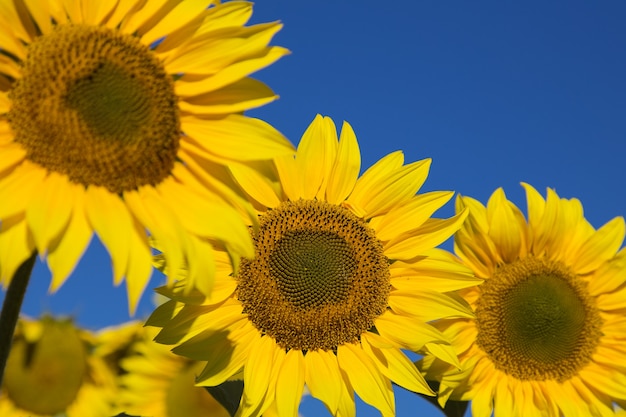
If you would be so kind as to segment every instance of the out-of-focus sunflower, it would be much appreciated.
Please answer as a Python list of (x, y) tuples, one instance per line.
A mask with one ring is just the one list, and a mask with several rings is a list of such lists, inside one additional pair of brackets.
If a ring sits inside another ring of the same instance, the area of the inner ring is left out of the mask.
[(205, 388), (195, 386), (195, 378), (203, 368), (203, 364), (172, 353), (168, 347), (154, 342), (153, 338), (157, 332), (155, 328), (142, 328), (138, 333), (139, 337), (120, 361), (122, 372), (120, 379), (120, 392), (117, 398), (118, 411), (135, 416), (168, 417), (201, 417), (206, 416), (229, 417), (229, 413), (213, 398)]
[[(209, 386), (218, 385), (235, 375), (244, 379), (244, 389), (239, 410), (239, 416), (261, 415), (268, 410), (282, 417), (296, 416), (304, 386), (335, 415), (350, 416), (355, 414), (354, 392), (387, 416), (394, 415), (394, 397), (391, 381), (414, 392), (433, 395), (418, 370), (401, 349), (431, 353), (452, 364), (458, 364), (448, 345), (448, 339), (427, 323), (442, 317), (473, 317), (466, 307), (443, 293), (477, 284), (478, 280), (446, 252), (434, 248), (459, 229), (466, 215), (465, 211), (449, 219), (435, 219), (430, 216), (450, 199), (453, 192), (432, 192), (416, 195), (428, 175), (430, 159), (404, 165), (403, 153), (397, 151), (383, 158), (359, 177), (360, 151), (352, 128), (345, 122), (339, 139), (333, 120), (318, 115), (302, 137), (296, 157), (277, 158), (273, 182), (245, 166), (232, 167), (233, 173), (258, 210), (259, 225), (251, 229), (257, 257), (242, 260), (239, 270), (234, 272), (225, 253), (216, 250), (217, 270), (215, 287), (210, 299), (197, 292), (183, 293), (176, 287), (160, 291), (172, 299), (157, 308), (147, 323), (163, 328), (155, 340), (165, 344), (175, 344), (174, 353), (208, 362), (197, 382)], [(166, 262), (164, 272), (183, 278)]]
[(482, 285), (459, 292), (474, 309), (476, 318), (443, 321), (437, 325), (452, 341), (462, 365), (461, 371), (451, 369), (432, 357), (425, 358), (424, 363), (428, 370), (427, 377), (441, 380), (440, 393), (442, 403), (449, 399), (471, 401), (473, 417), (504, 416), (613, 416), (613, 402), (626, 405), (626, 327), (626, 251), (620, 250), (625, 234), (624, 219), (618, 216), (596, 231), (586, 219), (579, 199), (560, 199), (554, 190), (548, 188), (546, 200), (530, 185), (524, 184), (528, 206), (528, 222), (517, 207), (507, 199), (502, 189), (496, 190), (485, 206), (468, 196), (457, 199), (457, 210), (471, 209), (468, 219), (455, 236), (455, 252), (477, 276), (485, 280)]
[(90, 332), (76, 327), (69, 319), (55, 319), (47, 316), (37, 320), (21, 319), (18, 323), (6, 368), (0, 396), (0, 415), (4, 417), (38, 417), (62, 415), (69, 417), (108, 417), (115, 415), (114, 402), (117, 389), (115, 370), (109, 366), (103, 356), (99, 355), (97, 337)]
[[(195, 258), (202, 238), (223, 244), (234, 258), (253, 255), (252, 244), (239, 214), (243, 200), (223, 181), (225, 166), (234, 162), (254, 167), (251, 162), (294, 153), (291, 145), (278, 131), (262, 121), (244, 116), (241, 112), (277, 99), (275, 94), (262, 83), (246, 76), (274, 62), (288, 51), (267, 44), (282, 25), (276, 23), (244, 26), (251, 14), (251, 3), (235, 1), (222, 4), (218, 1), (100, 0), (16, 0), (2, 2), (0, 9), (0, 116), (0, 281), (7, 285), (18, 266), (35, 251), (46, 258), (53, 275), (51, 289), (56, 290), (70, 274), (95, 232), (111, 254), (115, 284), (126, 278), (130, 306), (133, 310), (151, 274), (150, 251), (146, 231), (167, 245), (169, 262), (176, 265)], [(213, 266), (210, 259), (191, 263), (189, 283), (209, 291)]]

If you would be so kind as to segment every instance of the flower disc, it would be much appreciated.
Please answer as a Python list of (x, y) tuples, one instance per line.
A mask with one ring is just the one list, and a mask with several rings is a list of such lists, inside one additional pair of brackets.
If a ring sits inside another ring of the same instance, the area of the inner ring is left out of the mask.
[(483, 284), (476, 311), (478, 326), (477, 344), (490, 356), (498, 368), (517, 378), (543, 380), (548, 379), (565, 380), (576, 374), (590, 360), (601, 335), (600, 328), (602, 323), (593, 299), (589, 295), (584, 283), (560, 263), (533, 257), (529, 257), (498, 268), (494, 276)]
[(261, 225), (253, 237), (257, 253), (255, 259), (242, 261), (238, 278), (237, 295), (250, 319), (258, 329), (274, 338), (278, 344), (288, 349), (312, 350), (319, 349), (332, 350), (340, 344), (358, 341), (359, 335), (371, 328), (375, 318), (385, 311), (390, 287), (388, 261), (374, 232), (366, 223), (344, 208), (317, 200), (301, 200), (293, 202), (285, 202), (261, 217)]
[(174, 165), (179, 142), (180, 126), (177, 101), (172, 80), (150, 49), (135, 37), (104, 28), (81, 25), (62, 25), (46, 36), (38, 37), (28, 48), (28, 54), (23, 63), (22, 77), (16, 80), (10, 93), (12, 105), (8, 118), (17, 142), (23, 145), (29, 159), (52, 171), (67, 175), (71, 181), (85, 185), (98, 185), (118, 194), (146, 185), (157, 185), (170, 173)]

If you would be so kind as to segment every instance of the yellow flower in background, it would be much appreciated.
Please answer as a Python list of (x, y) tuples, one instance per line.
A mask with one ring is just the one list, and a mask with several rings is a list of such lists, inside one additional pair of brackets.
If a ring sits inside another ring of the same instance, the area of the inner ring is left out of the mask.
[(0, 396), (0, 415), (4, 417), (38, 417), (64, 415), (68, 417), (109, 417), (116, 414), (113, 405), (117, 389), (115, 372), (99, 354), (97, 337), (90, 332), (76, 327), (69, 319), (56, 319), (46, 316), (39, 320), (21, 319), (18, 323), (6, 368)]
[(461, 371), (451, 369), (430, 356), (423, 363), (428, 369), (427, 377), (441, 380), (440, 399), (471, 400), (473, 417), (504, 416), (613, 416), (613, 401), (626, 405), (626, 376), (624, 372), (626, 336), (624, 325), (626, 321), (626, 250), (620, 250), (625, 234), (624, 219), (618, 216), (596, 231), (586, 219), (579, 199), (560, 199), (554, 190), (548, 188), (546, 200), (530, 185), (524, 184), (528, 206), (528, 222), (518, 208), (507, 199), (502, 189), (495, 190), (486, 206), (467, 196), (457, 199), (457, 210), (471, 209), (468, 219), (455, 236), (455, 250), (464, 263), (485, 280), (483, 284), (459, 292), (475, 311), (476, 319), (461, 319), (441, 322), (438, 327), (452, 340), (462, 365)]
[(222, 417), (229, 417), (229, 413), (213, 398), (205, 388), (195, 386), (195, 378), (205, 365), (174, 354), (170, 351), (169, 347), (156, 343), (152, 340), (157, 332), (155, 328), (142, 328), (137, 330), (138, 338), (120, 362), (122, 373), (120, 380), (121, 387), (117, 399), (118, 411), (135, 416), (168, 417), (201, 417), (205, 416)]
[[(151, 254), (146, 231), (167, 245), (168, 261), (174, 266), (195, 258), (203, 239), (225, 246), (235, 261), (242, 255), (250, 256), (254, 253), (246, 227), (239, 218), (245, 204), (224, 179), (225, 166), (231, 163), (253, 166), (252, 161), (270, 159), (278, 155), (293, 154), (293, 147), (283, 136), (265, 122), (241, 115), (243, 111), (276, 100), (276, 95), (262, 83), (247, 75), (270, 64), (288, 52), (284, 48), (267, 46), (272, 37), (282, 26), (277, 22), (244, 27), (253, 10), (249, 2), (126, 0), (31, 1), (13, 0), (0, 5), (0, 195), (0, 281), (7, 285), (18, 266), (36, 250), (46, 258), (53, 275), (51, 290), (56, 290), (73, 270), (95, 231), (111, 255), (116, 285), (126, 276), (130, 307), (133, 311), (151, 273)], [(189, 283), (208, 293), (211, 282), (211, 260), (191, 261)]]
[[(427, 177), (430, 159), (406, 164), (401, 151), (387, 155), (360, 176), (360, 153), (358, 143), (350, 124), (344, 123), (339, 139), (332, 119), (318, 115), (303, 135), (295, 157), (277, 158), (275, 172), (263, 175), (243, 165), (232, 166), (232, 172), (257, 209), (259, 225), (250, 227), (257, 257), (244, 259), (235, 273), (224, 252), (213, 250), (217, 265), (216, 282), (210, 298), (196, 291), (186, 293), (176, 286), (159, 290), (171, 300), (158, 307), (146, 324), (162, 327), (155, 341), (175, 345), (173, 352), (208, 363), (198, 378), (199, 385), (216, 386), (233, 377), (243, 378), (244, 388), (238, 415), (245, 417), (270, 412), (281, 417), (296, 416), (304, 386), (335, 415), (351, 416), (355, 414), (354, 393), (389, 417), (395, 414), (392, 382), (415, 392), (434, 395), (417, 369), (401, 349), (431, 353), (452, 364), (458, 364), (446, 338), (427, 322), (443, 317), (473, 317), (466, 307), (443, 293), (472, 286), (480, 281), (445, 251), (433, 249), (457, 231), (466, 216), (465, 211), (449, 219), (435, 219), (430, 216), (452, 197), (453, 192), (432, 192), (416, 195)], [(178, 271), (159, 258), (165, 272), (184, 280), (184, 271)]]

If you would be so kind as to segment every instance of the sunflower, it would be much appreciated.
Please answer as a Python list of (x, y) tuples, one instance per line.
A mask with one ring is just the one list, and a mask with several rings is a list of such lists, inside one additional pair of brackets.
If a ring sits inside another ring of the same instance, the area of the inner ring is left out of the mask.
[(62, 412), (66, 417), (109, 417), (115, 414), (114, 403), (117, 388), (115, 371), (107, 363), (103, 356), (98, 353), (99, 343), (95, 334), (77, 327), (68, 319), (59, 319), (45, 316), (38, 320), (19, 319), (6, 368), (2, 389), (0, 393), (0, 414), (4, 417), (22, 417), (26, 415), (32, 417), (55, 416)]
[(199, 417), (204, 416), (229, 417), (229, 413), (213, 398), (205, 388), (195, 386), (195, 376), (199, 374), (204, 365), (199, 362), (193, 361), (172, 353), (168, 347), (157, 343), (152, 340), (156, 333), (155, 329), (150, 327), (138, 329), (138, 338), (119, 363), (123, 372), (120, 378), (120, 392), (117, 399), (118, 410), (130, 415), (160, 417)]
[(626, 327), (625, 305), (626, 295), (626, 250), (620, 250), (625, 234), (624, 219), (618, 216), (597, 230), (586, 220), (579, 199), (560, 199), (554, 190), (548, 188), (545, 200), (531, 185), (523, 184), (527, 199), (528, 221), (501, 189), (495, 191), (485, 206), (468, 196), (457, 199), (457, 210), (471, 209), (468, 219), (455, 236), (455, 250), (464, 263), (485, 280), (482, 285), (460, 291), (461, 296), (474, 308), (476, 318), (442, 321), (437, 325), (453, 342), (462, 366), (460, 371), (451, 369), (431, 357), (424, 358), (428, 378), (441, 380), (440, 392), (442, 404), (449, 398), (472, 402), (472, 415), (476, 417), (501, 416), (613, 416), (613, 402), (626, 405)]
[[(131, 311), (135, 306), (151, 274), (151, 252), (146, 232), (168, 244), (168, 261), (175, 265), (193, 257), (204, 239), (224, 245), (234, 258), (253, 255), (252, 243), (240, 215), (244, 202), (224, 179), (225, 166), (233, 162), (253, 166), (252, 161), (293, 153), (293, 146), (278, 132), (263, 121), (243, 116), (242, 111), (273, 101), (277, 97), (266, 85), (246, 76), (288, 53), (284, 48), (267, 46), (281, 26), (278, 22), (244, 26), (251, 14), (251, 3), (210, 1), (106, 0), (12, 0), (0, 5), (0, 199), (0, 281), (7, 285), (19, 265), (36, 251), (46, 258), (52, 273), (51, 291), (65, 282), (95, 232), (111, 254), (115, 284), (126, 277)], [(193, 267), (188, 282), (208, 291), (210, 284), (210, 260)], [(203, 273), (203, 282), (195, 282), (198, 275)]]
[[(384, 416), (394, 415), (394, 397), (391, 382), (418, 393), (434, 395), (415, 366), (402, 350), (427, 351), (452, 364), (458, 364), (445, 337), (427, 322), (443, 317), (473, 317), (466, 307), (443, 293), (477, 284), (478, 280), (447, 253), (434, 247), (449, 238), (467, 217), (465, 211), (449, 219), (435, 219), (430, 216), (452, 197), (453, 192), (432, 192), (416, 195), (428, 175), (430, 159), (404, 165), (403, 153), (394, 152), (380, 160), (359, 177), (360, 151), (351, 125), (344, 123), (339, 139), (333, 120), (318, 115), (303, 135), (295, 157), (277, 158), (275, 177), (260, 175), (244, 165), (231, 167), (234, 176), (248, 194), (258, 212), (258, 227), (250, 227), (257, 256), (243, 259), (238, 270), (234, 272), (225, 253), (214, 249), (217, 273), (214, 290), (209, 298), (196, 291), (185, 294), (177, 286), (158, 290), (172, 299), (157, 308), (146, 324), (162, 327), (155, 341), (175, 345), (173, 352), (208, 363), (198, 378), (199, 385), (216, 386), (234, 376), (243, 378), (244, 389), (239, 408), (240, 416), (260, 415), (269, 410), (282, 417), (296, 415), (305, 383), (313, 397), (320, 399), (332, 414), (346, 416), (355, 415), (354, 393), (381, 411)], [(158, 259), (166, 273), (182, 277), (167, 264)]]

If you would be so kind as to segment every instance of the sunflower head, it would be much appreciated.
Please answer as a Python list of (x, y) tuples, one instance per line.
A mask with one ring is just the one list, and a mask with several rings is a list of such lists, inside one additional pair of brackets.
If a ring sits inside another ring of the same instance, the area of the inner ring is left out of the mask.
[(68, 417), (87, 416), (102, 416), (114, 414), (113, 402), (116, 390), (115, 371), (108, 366), (103, 358), (94, 352), (99, 348), (97, 338), (92, 334), (76, 327), (70, 320), (46, 316), (36, 321), (22, 319), (18, 324), (6, 368), (0, 400), (0, 413), (7, 417), (24, 415), (45, 416), (65, 413)]
[[(463, 262), (485, 281), (482, 285), (460, 291), (460, 295), (474, 308), (476, 317), (472, 320), (441, 321), (437, 326), (450, 336), (461, 361), (461, 371), (448, 369), (432, 358), (425, 358), (425, 364), (430, 377), (440, 380), (442, 399), (471, 400), (474, 415), (489, 415), (494, 410), (501, 415), (519, 415), (517, 409), (538, 415), (540, 409), (552, 416), (569, 415), (586, 409), (585, 414), (609, 413), (613, 402), (626, 400), (625, 376), (617, 364), (626, 358), (619, 347), (626, 337), (618, 324), (623, 321), (624, 296), (626, 292), (626, 251), (620, 250), (625, 234), (624, 218), (615, 218), (596, 231), (584, 217), (581, 203), (575, 199), (562, 199), (550, 188), (545, 199), (530, 185), (524, 184), (528, 204), (528, 220), (499, 188), (485, 206), (470, 197), (459, 197), (456, 208), (470, 207), (469, 219), (455, 235), (455, 250)], [(511, 393), (515, 393), (515, 406)]]
[[(313, 396), (323, 401), (332, 414), (349, 416), (355, 413), (354, 392), (387, 416), (394, 415), (393, 382), (416, 392), (434, 395), (413, 363), (402, 351), (430, 352), (448, 363), (459, 364), (446, 338), (428, 322), (443, 317), (472, 317), (466, 305), (443, 293), (474, 285), (479, 281), (449, 253), (434, 248), (458, 230), (467, 215), (465, 211), (449, 219), (432, 218), (433, 213), (452, 197), (452, 192), (417, 193), (427, 177), (430, 160), (405, 164), (401, 151), (388, 155), (360, 175), (360, 150), (351, 126), (345, 122), (339, 136), (331, 119), (318, 115), (302, 136), (296, 155), (276, 159), (274, 171), (262, 176), (242, 166), (232, 166), (230, 170), (257, 210), (258, 224), (249, 224), (256, 256), (244, 258), (235, 272), (222, 251), (212, 250), (210, 256), (216, 258), (216, 282), (211, 297), (165, 288), (158, 290), (171, 299), (155, 310), (147, 324), (161, 328), (155, 341), (174, 346), (175, 353), (208, 363), (198, 377), (199, 385), (216, 386), (233, 377), (243, 378), (244, 384), (239, 413), (244, 416), (273, 412), (280, 416), (295, 416), (305, 385)], [(185, 279), (183, 275), (168, 267), (166, 272)]]
[(115, 283), (127, 277), (130, 307), (133, 311), (151, 273), (148, 235), (165, 242), (171, 266), (189, 265), (191, 272), (186, 282), (208, 293), (211, 285), (212, 262), (195, 262), (195, 254), (203, 244), (216, 244), (229, 250), (232, 260), (253, 254), (252, 242), (239, 213), (252, 210), (230, 178), (226, 166), (235, 163), (255, 170), (275, 157), (294, 153), (292, 145), (268, 123), (242, 115), (244, 111), (276, 100), (274, 92), (248, 75), (286, 55), (287, 49), (267, 45), (281, 26), (278, 22), (246, 26), (253, 10), (250, 2), (128, 0), (108, 1), (14, 0), (0, 8), (0, 25), (4, 30), (0, 42), (0, 169), (0, 223), (0, 265), (0, 281), (7, 285), (19, 265), (35, 251), (46, 256), (53, 275), (51, 290), (58, 288), (70, 274), (95, 232), (112, 256)]

